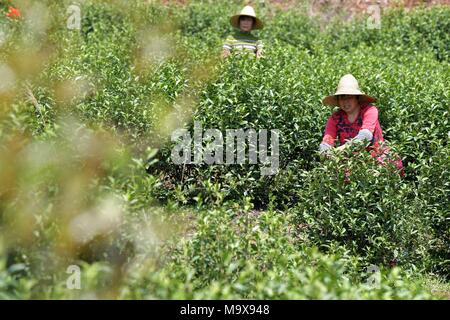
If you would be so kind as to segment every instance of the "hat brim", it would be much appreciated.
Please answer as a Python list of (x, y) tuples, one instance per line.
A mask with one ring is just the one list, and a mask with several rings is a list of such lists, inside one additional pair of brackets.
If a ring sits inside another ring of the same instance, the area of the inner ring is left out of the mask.
[[(245, 16), (247, 15), (243, 15), (237, 14), (239, 15), (235, 15), (230, 18), (230, 23), (234, 28), (238, 28), (239, 30), (239, 19), (241, 16)], [(248, 16), (254, 18), (255, 22), (252, 28), (252, 30), (261, 29), (263, 29), (264, 25), (262, 21), (258, 18), (253, 16)]]
[[(331, 95), (324, 98), (322, 101), (324, 105), (335, 106), (339, 106), (338, 103), (338, 96), (344, 94), (334, 94), (336, 95)], [(368, 95), (362, 94), (351, 94), (359, 97), (359, 101), (362, 103), (371, 103), (376, 101), (376, 98), (373, 97)]]

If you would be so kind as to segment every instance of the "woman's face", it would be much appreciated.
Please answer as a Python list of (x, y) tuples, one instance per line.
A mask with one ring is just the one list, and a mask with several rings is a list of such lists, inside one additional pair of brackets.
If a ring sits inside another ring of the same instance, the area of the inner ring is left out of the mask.
[(253, 18), (248, 16), (241, 16), (239, 22), (240, 20), (240, 30), (244, 32), (249, 32), (252, 30), (253, 24)]
[(339, 95), (338, 98), (338, 102), (340, 109), (347, 113), (353, 113), (358, 110), (359, 106), (359, 104), (357, 96), (353, 95)]

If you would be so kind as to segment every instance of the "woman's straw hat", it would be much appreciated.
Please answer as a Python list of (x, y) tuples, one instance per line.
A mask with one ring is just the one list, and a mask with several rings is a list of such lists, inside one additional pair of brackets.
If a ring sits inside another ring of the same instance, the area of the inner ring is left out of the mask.
[(254, 10), (252, 6), (247, 5), (241, 10), (240, 14), (232, 16), (230, 20), (231, 25), (236, 28), (239, 28), (239, 18), (242, 16), (247, 16), (255, 18), (255, 22), (252, 29), (262, 29), (264, 25), (262, 21), (258, 18), (257, 18)]
[(359, 87), (358, 82), (354, 76), (350, 74), (346, 74), (340, 79), (336, 93), (333, 95), (328, 96), (323, 99), (323, 104), (328, 105), (334, 106), (338, 106), (338, 101), (337, 96), (342, 95), (355, 95), (359, 96), (359, 101), (362, 103), (370, 103), (376, 100), (375, 98), (365, 94), (360, 91)]

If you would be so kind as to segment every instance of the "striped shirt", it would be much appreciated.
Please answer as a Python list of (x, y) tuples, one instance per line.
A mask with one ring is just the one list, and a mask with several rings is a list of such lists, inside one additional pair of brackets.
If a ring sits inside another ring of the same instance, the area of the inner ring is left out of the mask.
[(262, 51), (263, 47), (263, 42), (249, 32), (236, 31), (234, 34), (227, 37), (223, 46), (223, 50), (228, 50), (233, 53), (252, 53), (256, 54), (257, 50)]

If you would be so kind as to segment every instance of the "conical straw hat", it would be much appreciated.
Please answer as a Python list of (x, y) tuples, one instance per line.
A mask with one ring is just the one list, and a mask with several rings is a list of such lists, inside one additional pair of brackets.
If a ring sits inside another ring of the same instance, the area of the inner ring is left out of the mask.
[(242, 16), (246, 16), (253, 17), (255, 20), (255, 24), (254, 24), (252, 29), (262, 29), (264, 25), (262, 21), (258, 18), (257, 18), (254, 10), (252, 6), (247, 5), (241, 10), (240, 14), (232, 16), (230, 20), (231, 25), (236, 28), (239, 28), (239, 18)]
[(333, 95), (328, 96), (323, 99), (323, 102), (325, 105), (338, 106), (338, 101), (337, 96), (342, 95), (355, 95), (359, 96), (359, 101), (363, 103), (370, 103), (376, 100), (375, 98), (365, 94), (360, 91), (358, 82), (354, 76), (350, 74), (346, 74), (340, 79), (336, 93)]

